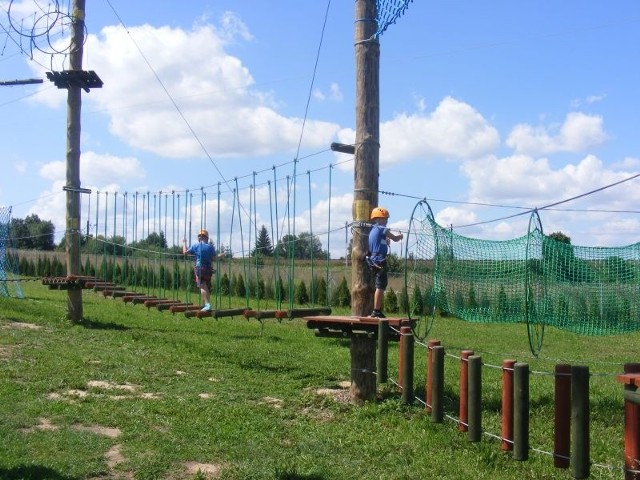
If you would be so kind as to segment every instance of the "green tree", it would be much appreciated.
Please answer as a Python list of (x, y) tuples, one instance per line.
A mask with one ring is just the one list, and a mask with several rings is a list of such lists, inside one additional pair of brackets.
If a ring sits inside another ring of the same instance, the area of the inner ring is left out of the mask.
[(326, 258), (326, 254), (322, 249), (322, 245), (318, 237), (307, 232), (304, 232), (299, 235), (285, 235), (282, 239), (276, 246), (276, 252), (279, 257), (299, 259), (311, 259)]
[(304, 305), (309, 303), (309, 297), (306, 285), (304, 281), (305, 280), (301, 280), (296, 287), (295, 297), (296, 303), (300, 305)]
[(350, 293), (347, 282), (344, 276), (338, 286), (333, 293), (332, 298), (332, 305), (343, 307), (350, 307), (351, 299)]
[(55, 232), (55, 227), (51, 221), (42, 220), (35, 214), (31, 214), (24, 219), (14, 218), (10, 221), (9, 235), (13, 240), (13, 245), (19, 249), (32, 249), (50, 251), (55, 250), (55, 244), (54, 240)]
[(252, 250), (251, 255), (252, 256), (272, 257), (274, 253), (274, 249), (266, 227), (262, 225), (255, 242), (255, 248)]
[(391, 313), (397, 313), (399, 309), (398, 306), (398, 299), (396, 293), (393, 288), (389, 287), (389, 288), (385, 293), (385, 301), (384, 299), (385, 310)]
[(237, 279), (237, 281), (235, 287), (235, 292), (234, 292), (236, 296), (243, 298), (246, 296), (246, 289), (244, 279), (242, 275), (243, 274), (238, 274)]

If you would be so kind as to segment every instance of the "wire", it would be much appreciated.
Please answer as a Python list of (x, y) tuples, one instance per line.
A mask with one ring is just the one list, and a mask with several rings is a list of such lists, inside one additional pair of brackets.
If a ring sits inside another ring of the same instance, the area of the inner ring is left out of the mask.
[(128, 28), (112, 4), (111, 0), (106, 0), (115, 15), (136, 48), (161, 87), (182, 119), (196, 141), (217, 172), (219, 176), (223, 181), (229, 191), (232, 193), (233, 189), (229, 184), (228, 180), (224, 176), (214, 160), (186, 117), (158, 74), (151, 64), (142, 50), (131, 34)]

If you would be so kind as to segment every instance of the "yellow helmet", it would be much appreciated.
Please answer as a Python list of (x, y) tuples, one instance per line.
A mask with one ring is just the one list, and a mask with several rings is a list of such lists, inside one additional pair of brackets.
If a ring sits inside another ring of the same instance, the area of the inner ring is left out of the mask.
[(390, 217), (389, 212), (388, 210), (382, 207), (377, 207), (372, 210), (371, 217), (371, 219), (380, 218), (388, 218)]
[(207, 230), (205, 229), (199, 230), (198, 237), (204, 237), (208, 238), (209, 236), (209, 234)]

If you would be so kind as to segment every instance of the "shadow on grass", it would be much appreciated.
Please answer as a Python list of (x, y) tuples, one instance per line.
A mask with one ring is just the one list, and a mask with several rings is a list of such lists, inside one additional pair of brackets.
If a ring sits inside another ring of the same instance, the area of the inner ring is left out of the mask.
[(36, 465), (20, 465), (16, 467), (8, 469), (0, 468), (0, 478), (10, 480), (38, 479), (59, 480), (75, 480), (75, 477), (64, 475), (50, 468)]
[(126, 331), (131, 329), (123, 325), (111, 322), (106, 323), (102, 322), (97, 322), (86, 318), (81, 321), (78, 325), (89, 329), (100, 330), (105, 330)]

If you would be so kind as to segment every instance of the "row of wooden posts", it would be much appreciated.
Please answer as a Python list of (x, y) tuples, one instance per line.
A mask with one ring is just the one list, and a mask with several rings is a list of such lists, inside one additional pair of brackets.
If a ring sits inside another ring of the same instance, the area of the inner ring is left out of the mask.
[[(554, 425), (554, 466), (558, 468), (571, 468), (572, 478), (585, 479), (590, 476), (590, 444), (589, 367), (560, 364), (555, 366)], [(527, 460), (529, 452), (529, 364), (507, 359), (502, 363), (502, 401), (501, 450), (512, 451), (514, 460)], [(616, 376), (617, 381), (624, 385), (624, 458), (624, 480), (640, 480), (640, 371), (640, 363), (629, 363), (624, 365), (624, 374)], [(479, 442), (482, 435), (481, 395), (482, 389), (482, 359), (471, 350), (462, 350), (460, 358), (459, 413), (458, 430), (467, 434), (470, 442)], [(441, 423), (444, 419), (444, 370), (445, 350), (438, 340), (429, 340), (427, 347), (427, 377), (425, 407), (433, 423)], [(414, 373), (414, 337), (410, 326), (400, 327), (398, 383), (401, 389), (402, 403), (411, 404), (415, 400), (413, 383)], [(380, 383), (388, 382), (388, 363), (389, 325), (385, 319), (380, 319), (378, 335), (377, 377)]]

